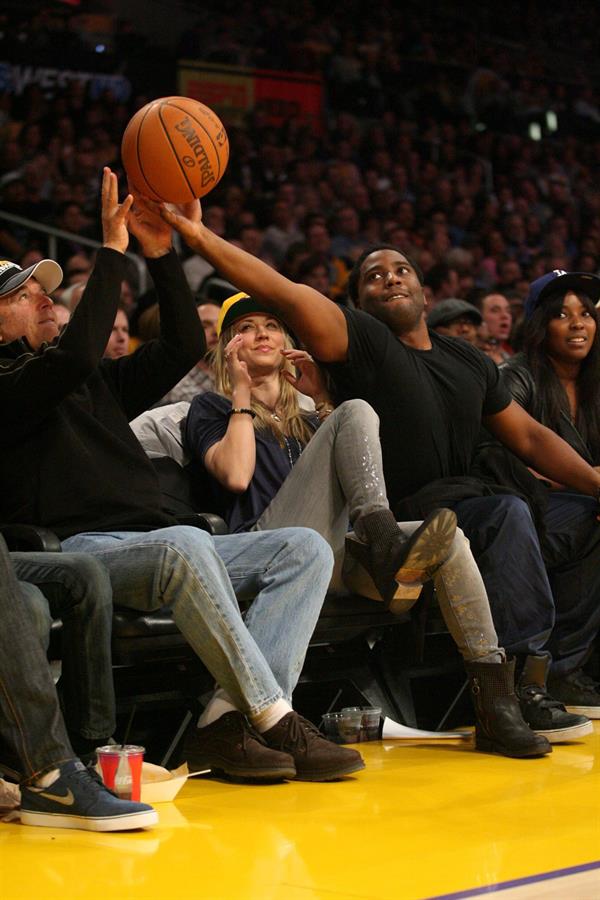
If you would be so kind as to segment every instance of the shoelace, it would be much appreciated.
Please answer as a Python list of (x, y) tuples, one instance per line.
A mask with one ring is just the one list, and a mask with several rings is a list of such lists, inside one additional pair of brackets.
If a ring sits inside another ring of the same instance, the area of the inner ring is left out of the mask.
[(244, 738), (243, 736), (244, 747), (249, 737), (253, 739), (260, 744), (266, 747), (269, 746), (262, 735), (247, 721), (244, 731)]
[(229, 726), (235, 737), (239, 737), (243, 749), (245, 750), (250, 739), (251, 739), (266, 747), (267, 743), (259, 732), (255, 730), (249, 721), (245, 718), (235, 717), (235, 719), (229, 719)]
[(546, 693), (547, 692), (538, 685), (528, 685), (521, 688), (521, 694), (524, 695), (527, 702), (536, 703), (541, 708), (547, 709), (558, 708), (562, 709), (563, 705), (561, 702), (556, 700)]
[(309, 745), (317, 740), (322, 740), (322, 736), (318, 729), (310, 721), (299, 715), (290, 717), (288, 728), (288, 733), (289, 739), (293, 744), (302, 746), (305, 750), (308, 749)]
[(104, 783), (101, 777), (94, 767), (90, 765), (83, 770), (77, 770), (72, 773), (71, 777), (75, 777), (80, 781), (83, 788), (89, 793), (97, 794), (101, 789), (115, 797), (119, 796), (115, 792), (109, 789)]

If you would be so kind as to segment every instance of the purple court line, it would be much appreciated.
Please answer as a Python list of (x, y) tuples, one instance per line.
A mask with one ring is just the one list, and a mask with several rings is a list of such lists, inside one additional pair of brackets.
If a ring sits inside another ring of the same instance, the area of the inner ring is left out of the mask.
[(502, 891), (511, 888), (543, 881), (549, 880), (596, 869), (600, 869), (600, 860), (583, 864), (502, 882), (471, 889), (426, 898), (426, 900), (460, 900), (485, 894)]

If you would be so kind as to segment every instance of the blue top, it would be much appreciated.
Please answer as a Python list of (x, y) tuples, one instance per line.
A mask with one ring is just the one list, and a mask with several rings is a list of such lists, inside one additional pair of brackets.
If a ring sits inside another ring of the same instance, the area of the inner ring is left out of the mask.
[[(192, 478), (203, 485), (204, 492), (209, 489), (211, 496), (206, 499), (212, 509), (224, 518), (232, 533), (250, 530), (273, 499), (305, 446), (294, 437), (287, 437), (282, 448), (271, 429), (255, 430), (256, 446), (256, 462), (254, 474), (246, 490), (242, 493), (235, 493), (228, 490), (206, 471), (203, 462), (207, 450), (223, 438), (228, 426), (231, 401), (220, 394), (208, 392), (194, 397), (183, 427), (184, 443), (192, 458), (190, 473)], [(316, 428), (317, 420), (310, 416), (310, 421)]]

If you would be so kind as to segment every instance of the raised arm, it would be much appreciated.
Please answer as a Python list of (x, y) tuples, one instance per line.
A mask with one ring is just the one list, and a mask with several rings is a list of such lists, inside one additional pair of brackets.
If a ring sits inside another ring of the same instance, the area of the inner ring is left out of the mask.
[(344, 361), (346, 357), (348, 348), (348, 335), (346, 321), (342, 311), (328, 298), (308, 286), (291, 281), (254, 256), (226, 241), (209, 230), (202, 221), (200, 205), (198, 201), (195, 206), (183, 215), (164, 205), (160, 206), (162, 218), (179, 232), (189, 247), (208, 261), (227, 279), (238, 288), (245, 291), (278, 314), (294, 332), (314, 356), (326, 362)]
[[(204, 464), (209, 473), (227, 490), (240, 494), (246, 490), (254, 474), (256, 462), (256, 442), (252, 416), (248, 413), (231, 413), (223, 438), (212, 445), (205, 453)], [(232, 409), (249, 409), (251, 405), (251, 381), (246, 363), (239, 359), (238, 352), (241, 342), (240, 335), (235, 335), (225, 348), (225, 357), (232, 387)]]
[(5, 428), (24, 432), (30, 431), (46, 418), (58, 404), (89, 377), (100, 361), (114, 321), (119, 297), (120, 284), (125, 272), (123, 252), (127, 249), (129, 237), (126, 224), (132, 201), (131, 194), (119, 205), (116, 175), (105, 167), (102, 184), (102, 209), (103, 247), (98, 254), (96, 264), (79, 304), (59, 340), (34, 352), (0, 359), (0, 400)]
[(499, 413), (484, 418), (484, 425), (504, 444), (526, 463), (547, 478), (583, 493), (599, 498), (600, 486), (600, 474), (583, 460), (581, 456), (567, 443), (551, 430), (542, 425), (534, 419), (517, 403), (513, 400), (510, 405)]
[(197, 308), (177, 255), (172, 248), (172, 229), (142, 197), (134, 193), (134, 205), (129, 220), (129, 228), (138, 240), (156, 289), (160, 311), (160, 337), (146, 343), (132, 355), (115, 360), (103, 360), (103, 367), (106, 377), (110, 379), (127, 415), (130, 420), (158, 401), (180, 380), (186, 375), (204, 354), (206, 349), (205, 337), (197, 312)]

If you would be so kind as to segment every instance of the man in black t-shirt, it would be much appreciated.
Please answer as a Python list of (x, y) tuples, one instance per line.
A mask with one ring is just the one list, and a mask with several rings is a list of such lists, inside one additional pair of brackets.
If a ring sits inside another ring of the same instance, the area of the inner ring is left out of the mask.
[[(388, 498), (396, 511), (415, 493), (429, 491), (432, 505), (453, 503), (461, 526), (469, 538), (485, 582), (501, 643), (518, 655), (520, 666), (519, 694), (524, 717), (531, 727), (555, 741), (570, 737), (583, 721), (549, 696), (545, 687), (552, 647), (557, 673), (567, 672), (581, 664), (591, 640), (590, 617), (598, 606), (600, 565), (590, 565), (590, 533), (599, 528), (587, 505), (594, 509), (600, 490), (600, 475), (564, 442), (529, 416), (510, 397), (494, 364), (468, 344), (427, 331), (422, 275), (405, 255), (389, 244), (367, 249), (359, 258), (349, 279), (349, 291), (359, 310), (344, 309), (306, 285), (294, 284), (261, 262), (211, 233), (198, 218), (185, 219), (164, 209), (163, 216), (193, 248), (218, 268), (223, 276), (279, 314), (312, 354), (328, 368), (340, 400), (358, 396), (372, 404), (379, 417)], [(482, 423), (515, 454), (539, 472), (578, 491), (584, 503), (551, 511), (546, 523), (549, 538), (553, 540), (559, 596), (554, 597), (528, 505), (510, 493), (495, 496), (469, 473)], [(566, 573), (578, 587), (573, 598), (564, 590)], [(570, 531), (577, 532), (577, 541), (565, 540)], [(597, 541), (592, 554), (600, 554)]]

